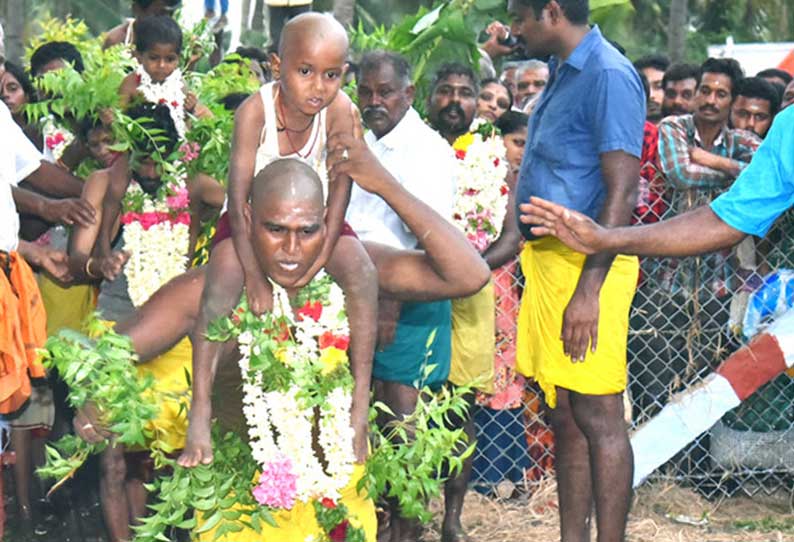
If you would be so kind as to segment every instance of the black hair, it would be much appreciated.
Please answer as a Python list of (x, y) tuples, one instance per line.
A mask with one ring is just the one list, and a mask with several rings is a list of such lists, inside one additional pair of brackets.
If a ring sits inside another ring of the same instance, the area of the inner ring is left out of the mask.
[[(557, 0), (566, 18), (574, 25), (584, 25), (588, 23), (589, 15), (589, 0)], [(531, 9), (534, 11), (536, 18), (540, 18), (542, 11), (548, 4), (550, 0), (518, 0), (518, 4)]]
[(407, 59), (402, 55), (393, 51), (379, 50), (367, 52), (362, 56), (358, 64), (358, 72), (361, 76), (374, 70), (379, 68), (384, 63), (388, 63), (392, 68), (396, 76), (402, 81), (407, 84), (411, 84), (411, 67)]
[(62, 60), (67, 63), (71, 64), (78, 73), (84, 72), (84, 65), (82, 56), (78, 49), (71, 43), (63, 41), (52, 41), (44, 44), (37, 48), (30, 59), (30, 72), (33, 77), (40, 75), (40, 70), (47, 64), (55, 60)]
[(480, 89), (482, 89), (486, 86), (490, 84), (497, 84), (505, 89), (508, 95), (509, 102), (508, 111), (511, 109), (514, 103), (514, 98), (512, 93), (508, 87), (501, 81), (497, 78), (487, 78), (480, 81)]
[(748, 98), (755, 98), (769, 101), (770, 107), (770, 113), (772, 116), (776, 115), (780, 107), (782, 97), (776, 86), (761, 77), (756, 76), (742, 79), (737, 83), (736, 88), (735, 96), (742, 96)]
[(650, 54), (639, 58), (634, 63), (634, 67), (638, 72), (648, 68), (652, 68), (664, 72), (667, 70), (670, 65), (670, 61), (667, 56), (660, 54)]
[(645, 96), (646, 102), (650, 99), (650, 86), (649, 82), (647, 78), (643, 72), (638, 70), (638, 74), (640, 78), (643, 88)]
[[(173, 152), (177, 145), (179, 136), (168, 106), (163, 104), (155, 104), (144, 102), (133, 106), (126, 110), (125, 114), (134, 120), (138, 120), (147, 130), (160, 130), (155, 137), (159, 139), (165, 138), (165, 140), (156, 142), (157, 146), (161, 148), (161, 154), (164, 159)], [(150, 155), (155, 153), (155, 143), (148, 138), (142, 141), (134, 141), (137, 151)]]
[(701, 70), (699, 66), (687, 63), (676, 63), (669, 66), (665, 72), (662, 81), (662, 88), (665, 89), (668, 82), (682, 81), (688, 79), (694, 79), (697, 87), (699, 85), (701, 77)]
[(252, 60), (255, 60), (259, 62), (269, 62), (269, 56), (267, 52), (260, 48), (254, 47), (250, 47), (238, 46), (234, 53), (241, 57)]
[[(135, 4), (144, 10), (149, 8), (156, 0), (133, 0), (133, 4)], [(171, 9), (178, 7), (182, 0), (165, 0), (166, 6)]]
[(744, 76), (743, 71), (738, 61), (732, 58), (708, 58), (701, 66), (701, 73), (717, 73), (727, 75), (731, 80), (731, 93), (732, 97), (736, 97), (736, 87), (738, 83)]
[(134, 25), (135, 45), (137, 51), (142, 53), (149, 50), (157, 44), (164, 44), (173, 45), (177, 53), (180, 53), (182, 49), (182, 32), (178, 24), (172, 17), (163, 15), (147, 17), (135, 21)]
[(249, 94), (242, 92), (236, 92), (225, 95), (217, 101), (222, 104), (226, 110), (231, 111), (235, 111), (249, 96)]
[(78, 136), (82, 142), (87, 143), (88, 139), (89, 133), (95, 129), (105, 129), (111, 131), (110, 127), (103, 124), (100, 119), (92, 116), (86, 116), (80, 123), (78, 129)]
[(35, 90), (28, 75), (23, 68), (19, 65), (10, 61), (5, 61), (5, 71), (11, 74), (19, 83), (29, 102), (34, 102), (36, 98)]
[(529, 116), (525, 113), (511, 110), (508, 110), (496, 120), (495, 125), (500, 131), (503, 136), (511, 134), (527, 128)]
[(472, 68), (463, 64), (456, 62), (451, 62), (441, 65), (434, 75), (430, 89), (430, 95), (432, 95), (439, 84), (447, 79), (451, 76), (456, 75), (463, 76), (469, 78), (476, 91), (474, 92), (479, 92), (478, 82), (479, 80)]
[(759, 71), (756, 75), (756, 77), (767, 78), (780, 78), (785, 82), (784, 87), (790, 83), (792, 79), (792, 75), (786, 71), (778, 68), (770, 68)]

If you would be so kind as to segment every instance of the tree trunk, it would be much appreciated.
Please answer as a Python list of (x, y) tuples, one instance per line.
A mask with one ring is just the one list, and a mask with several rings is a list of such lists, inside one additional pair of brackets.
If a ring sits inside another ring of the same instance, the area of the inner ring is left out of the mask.
[(333, 15), (343, 26), (347, 27), (352, 26), (354, 18), (355, 8), (355, 0), (334, 0), (333, 5)]
[(26, 20), (26, 0), (12, 0), (7, 3), (6, 10), (6, 20), (4, 25), (5, 35), (6, 59), (19, 63), (24, 53), (24, 31)]
[(668, 51), (672, 62), (680, 62), (684, 60), (686, 51), (686, 47), (687, 27), (688, 23), (687, 18), (687, 0), (671, 0), (670, 9), (670, 14), (668, 30)]
[(251, 0), (243, 0), (242, 6), (241, 29), (240, 27), (241, 34), (250, 29), (249, 23), (250, 15), (251, 4)]
[(252, 23), (251, 30), (259, 32), (263, 32), (265, 28), (265, 12), (266, 8), (264, 0), (253, 0), (254, 4), (254, 11)]

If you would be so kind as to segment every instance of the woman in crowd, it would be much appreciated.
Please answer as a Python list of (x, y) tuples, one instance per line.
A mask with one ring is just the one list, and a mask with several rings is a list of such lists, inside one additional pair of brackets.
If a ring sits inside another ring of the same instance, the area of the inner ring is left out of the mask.
[(497, 121), (503, 114), (511, 109), (513, 104), (513, 98), (512, 94), (505, 84), (494, 78), (482, 80), (480, 86), (480, 91), (477, 102), (477, 116), (493, 123)]

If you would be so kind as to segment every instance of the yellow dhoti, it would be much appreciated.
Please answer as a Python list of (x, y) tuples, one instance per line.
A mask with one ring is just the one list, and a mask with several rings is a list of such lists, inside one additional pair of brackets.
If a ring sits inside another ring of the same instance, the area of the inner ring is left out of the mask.
[[(219, 539), (220, 542), (307, 542), (324, 540), (315, 517), (314, 507), (311, 503), (305, 504), (298, 501), (291, 510), (278, 513), (273, 516), (278, 526), (263, 525), (260, 534), (248, 528), (240, 532), (230, 534)], [(376, 542), (377, 534), (377, 523), (374, 502), (365, 495), (359, 495), (356, 489), (357, 482), (364, 476), (364, 465), (356, 465), (350, 483), (342, 490), (340, 502), (348, 508), (351, 524), (364, 530), (367, 542)], [(213, 541), (215, 529), (202, 534), (199, 538), (200, 541)]]
[(153, 375), (155, 384), (152, 395), (160, 404), (159, 415), (146, 427), (156, 433), (160, 440), (173, 450), (179, 450), (184, 448), (188, 427), (187, 412), (190, 402), (190, 387), (185, 371), (192, 376), (192, 345), (189, 338), (185, 337), (170, 350), (159, 356), (137, 366), (138, 373), (142, 376), (149, 374)]
[(455, 385), (470, 385), (474, 383), (478, 389), (486, 393), (493, 393), (495, 345), (495, 298), (493, 282), (489, 281), (480, 291), (469, 297), (452, 300), (452, 343), (450, 371), (448, 380)]
[(548, 237), (525, 243), (521, 256), (521, 265), (526, 281), (518, 319), (516, 368), (519, 372), (536, 380), (544, 392), (547, 404), (552, 408), (556, 406), (556, 387), (591, 395), (619, 394), (625, 390), (627, 378), (626, 365), (626, 354), (630, 307), (636, 289), (639, 267), (637, 257), (621, 255), (616, 256), (600, 292), (597, 351), (593, 353), (588, 349), (584, 362), (574, 363), (565, 355), (561, 338), (563, 314), (576, 288), (586, 257), (582, 254), (572, 251), (555, 238)]
[(62, 329), (80, 330), (85, 320), (96, 308), (97, 295), (95, 286), (89, 285), (77, 285), (64, 288), (45, 275), (39, 275), (38, 280), (39, 287), (47, 315), (47, 332), (48, 336), (56, 335)]

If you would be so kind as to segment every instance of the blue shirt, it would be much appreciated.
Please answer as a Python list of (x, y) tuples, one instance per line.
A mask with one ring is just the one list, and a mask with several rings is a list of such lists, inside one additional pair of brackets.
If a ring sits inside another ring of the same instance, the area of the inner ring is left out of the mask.
[[(603, 38), (598, 27), (594, 26), (585, 36), (563, 64), (553, 56), (549, 64), (550, 78), (529, 120), (526, 148), (519, 175), (516, 203), (526, 203), (530, 196), (538, 196), (581, 212), (596, 219), (603, 206), (607, 193), (601, 170), (600, 154), (620, 150), (637, 157), (641, 156), (645, 115), (645, 93), (639, 76), (631, 63)], [(528, 226), (519, 222), (519, 227), (526, 238), (533, 239)]]
[(794, 106), (789, 106), (777, 115), (765, 139), (755, 153), (749, 165), (745, 168), (729, 190), (712, 202), (711, 207), (717, 216), (730, 226), (745, 233), (761, 237), (765, 235), (778, 217), (794, 205)]

